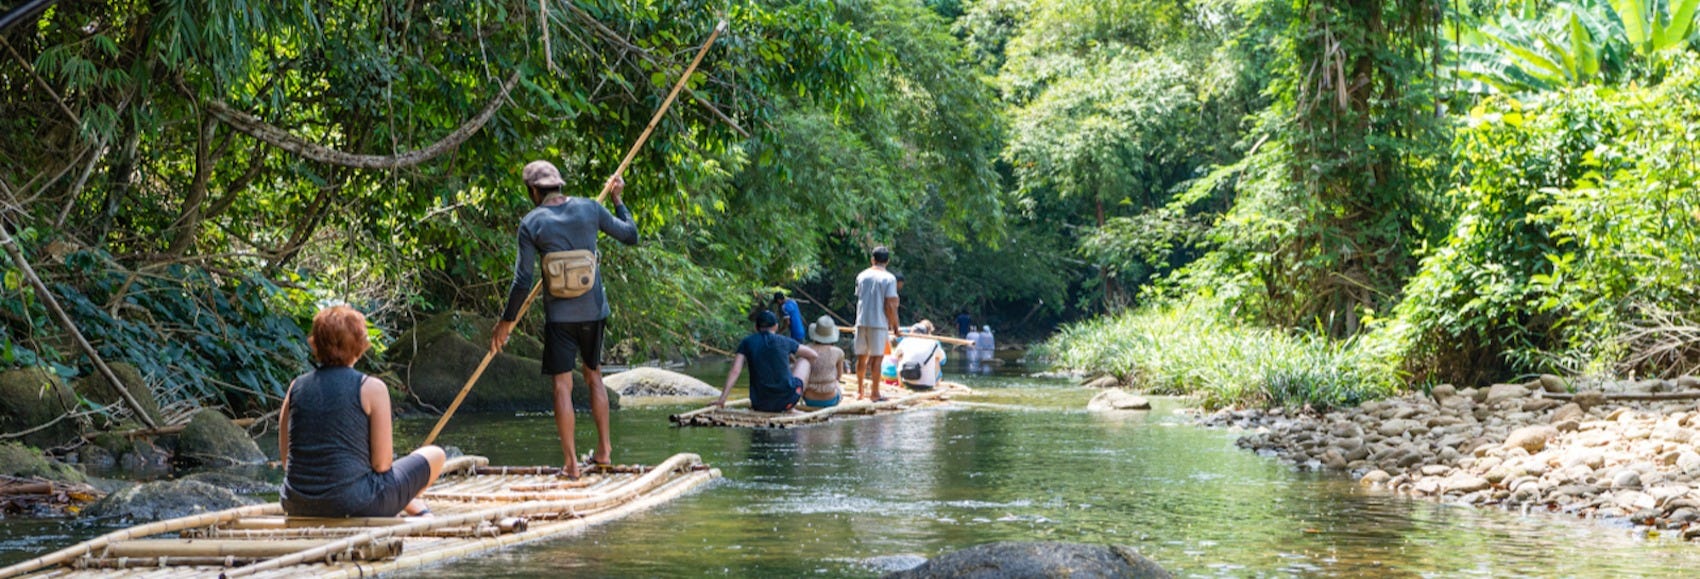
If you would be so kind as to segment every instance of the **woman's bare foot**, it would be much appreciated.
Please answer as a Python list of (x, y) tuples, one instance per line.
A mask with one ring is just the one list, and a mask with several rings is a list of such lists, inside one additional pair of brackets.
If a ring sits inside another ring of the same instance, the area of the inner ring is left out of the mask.
[(418, 517), (427, 518), (435, 516), (423, 500), (415, 498), (408, 503), (404, 509), (404, 514), (411, 517)]

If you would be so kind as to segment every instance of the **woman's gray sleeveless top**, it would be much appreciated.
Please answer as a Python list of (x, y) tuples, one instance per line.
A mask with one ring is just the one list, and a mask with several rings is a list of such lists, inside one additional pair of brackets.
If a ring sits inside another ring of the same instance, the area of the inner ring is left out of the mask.
[(325, 367), (297, 378), (289, 395), (289, 444), (286, 478), (282, 495), (286, 505), (362, 508), (373, 500), (376, 490), (372, 480), (369, 420), (361, 404), (360, 389), (366, 375), (347, 367)]

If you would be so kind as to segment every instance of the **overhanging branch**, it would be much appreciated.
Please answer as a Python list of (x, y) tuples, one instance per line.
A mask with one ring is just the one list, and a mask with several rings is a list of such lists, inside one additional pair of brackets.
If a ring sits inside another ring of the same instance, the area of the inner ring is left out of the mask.
[(206, 111), (222, 122), (256, 139), (306, 159), (328, 164), (361, 169), (390, 169), (410, 167), (429, 160), (457, 147), (482, 128), (502, 106), (511, 90), (519, 82), (520, 74), (517, 70), (503, 84), (500, 90), (477, 115), (442, 139), (424, 148), (387, 156), (358, 154), (336, 150), (304, 139), (218, 100), (209, 100), (204, 103)]

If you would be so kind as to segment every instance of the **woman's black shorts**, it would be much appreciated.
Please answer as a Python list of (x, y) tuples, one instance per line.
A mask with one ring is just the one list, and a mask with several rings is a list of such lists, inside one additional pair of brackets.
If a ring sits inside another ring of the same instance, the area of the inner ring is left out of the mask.
[(600, 363), (605, 325), (605, 319), (591, 322), (550, 322), (546, 324), (544, 335), (544, 347), (542, 357), (542, 373), (547, 376), (572, 372), (576, 366), (575, 358), (582, 361), (586, 369), (595, 370), (600, 369)]

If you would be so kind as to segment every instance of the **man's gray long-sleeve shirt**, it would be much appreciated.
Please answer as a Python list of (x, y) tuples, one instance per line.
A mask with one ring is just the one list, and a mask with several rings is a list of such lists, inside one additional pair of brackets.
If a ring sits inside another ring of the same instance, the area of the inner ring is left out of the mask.
[[(519, 309), (532, 287), (539, 255), (559, 251), (582, 249), (597, 251), (598, 231), (628, 245), (635, 245), (638, 241), (637, 228), (629, 210), (622, 203), (613, 215), (598, 202), (587, 198), (569, 197), (565, 203), (539, 206), (522, 218), (517, 236), (518, 248), (514, 280), (502, 317), (503, 321), (514, 321), (519, 314)], [(547, 322), (589, 322), (604, 319), (609, 315), (609, 307), (604, 292), (600, 263), (592, 290), (576, 298), (558, 299), (544, 291)]]

